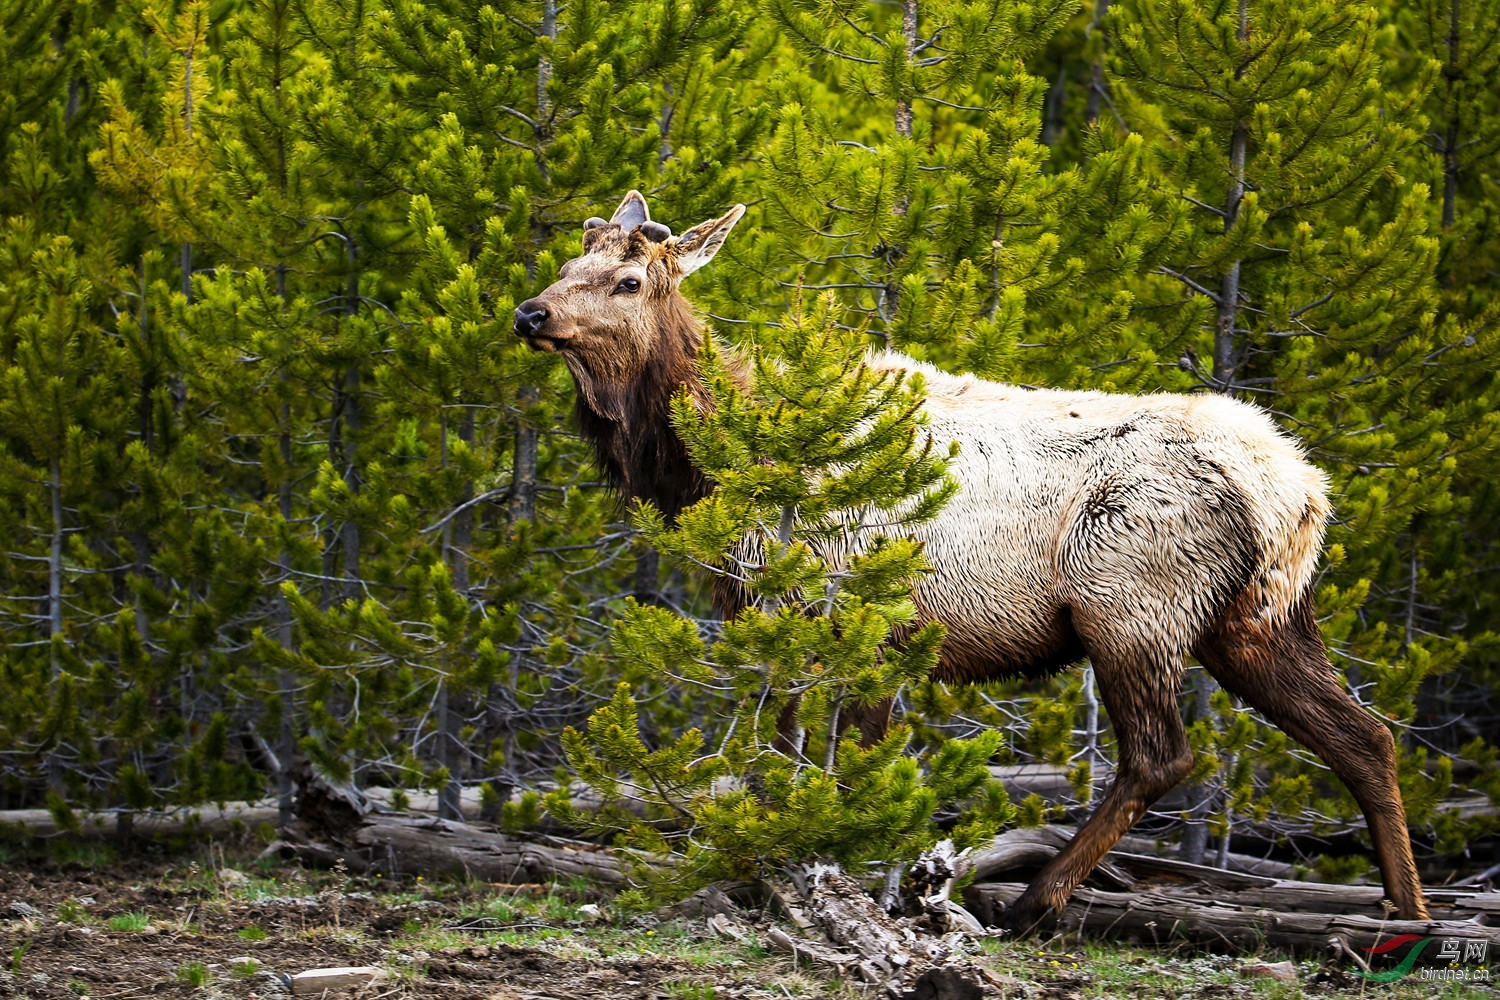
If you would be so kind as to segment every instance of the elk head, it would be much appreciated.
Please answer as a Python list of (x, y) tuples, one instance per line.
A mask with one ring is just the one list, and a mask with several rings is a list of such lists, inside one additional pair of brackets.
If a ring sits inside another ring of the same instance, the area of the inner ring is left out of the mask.
[(632, 189), (608, 221), (597, 217), (586, 220), (582, 255), (564, 264), (557, 280), (538, 295), (521, 303), (515, 310), (514, 329), (533, 349), (561, 352), (579, 387), (580, 401), (601, 418), (628, 425), (638, 385), (653, 367), (672, 372), (679, 367), (668, 359), (693, 359), (701, 343), (700, 326), (677, 288), (682, 279), (709, 262), (746, 209), (738, 204), (723, 216), (695, 226), (680, 235), (673, 235), (667, 226), (651, 221), (644, 197)]

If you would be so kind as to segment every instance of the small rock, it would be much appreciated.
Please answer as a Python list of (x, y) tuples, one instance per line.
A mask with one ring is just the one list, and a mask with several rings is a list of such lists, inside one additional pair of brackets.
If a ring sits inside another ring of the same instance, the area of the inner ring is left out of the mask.
[(12, 916), (22, 919), (33, 920), (41, 916), (41, 912), (35, 907), (23, 901), (16, 901), (11, 904), (7, 912)]
[(597, 904), (589, 903), (578, 907), (577, 911), (579, 918), (589, 923), (595, 923), (604, 919), (604, 913)]
[(1298, 982), (1298, 976), (1295, 966), (1290, 960), (1274, 963), (1267, 963), (1261, 962), (1248, 964), (1242, 967), (1241, 971), (1244, 976), (1269, 978), (1284, 982)]
[(261, 971), (257, 977), (257, 991), (263, 996), (270, 995), (277, 996), (291, 994), (291, 976), (271, 971)]
[(471, 946), (468, 950), (470, 957), (477, 959), (487, 959), (490, 955), (490, 949), (488, 945), (480, 944)]
[(320, 995), (325, 991), (352, 990), (361, 988), (384, 979), (385, 973), (374, 966), (314, 969), (290, 977), (293, 995)]
[(250, 883), (250, 877), (242, 871), (230, 868), (225, 868), (218, 871), (218, 879), (225, 887), (239, 887)]

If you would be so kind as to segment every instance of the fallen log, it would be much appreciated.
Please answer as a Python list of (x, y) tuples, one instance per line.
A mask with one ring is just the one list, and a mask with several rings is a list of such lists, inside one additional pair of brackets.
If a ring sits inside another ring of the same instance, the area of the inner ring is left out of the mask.
[[(1160, 944), (1183, 941), (1211, 947), (1254, 948), (1267, 944), (1303, 953), (1325, 953), (1332, 947), (1367, 949), (1402, 934), (1487, 942), (1500, 950), (1500, 927), (1485, 926), (1475, 919), (1395, 920), (1345, 912), (1300, 912), (1240, 903), (1236, 895), (1223, 890), (1167, 891), (1149, 888), (1123, 892), (1086, 888), (1077, 890), (1058, 920), (1062, 928), (1110, 938), (1124, 938)], [(965, 892), (966, 905), (987, 925), (1000, 924), (1006, 908), (1018, 899), (1027, 886), (1019, 883), (985, 883), (970, 886)], [(1364, 899), (1379, 887), (1318, 886), (1322, 892), (1312, 897), (1326, 906), (1336, 890), (1357, 890), (1355, 898)], [(1467, 904), (1470, 914), (1491, 913), (1500, 902), (1500, 894), (1483, 894), (1497, 897)], [(1298, 890), (1293, 886), (1280, 886), (1281, 899)], [(1451, 901), (1450, 910), (1458, 913), (1458, 903)]]
[[(1145, 837), (1125, 837), (1105, 862), (1114, 868), (1103, 868), (1103, 876), (1114, 881), (1117, 889), (1128, 885), (1128, 877), (1120, 873), (1117, 859), (1127, 855), (1137, 860), (1136, 865), (1156, 871), (1193, 870), (1197, 878), (1232, 885), (1235, 874), (1268, 877), (1272, 879), (1291, 879), (1293, 872), (1292, 865), (1247, 855), (1228, 855), (1229, 868), (1208, 868), (1154, 855), (1158, 842)], [(1041, 868), (1073, 838), (1074, 830), (1071, 826), (1033, 826), (1005, 831), (989, 847), (971, 856), (975, 880), (985, 882), (999, 874), (1023, 868)]]
[(279, 820), (279, 811), (274, 803), (233, 802), (218, 806), (184, 807), (168, 811), (150, 811), (110, 810), (94, 812), (77, 812), (74, 817), (76, 826), (60, 826), (48, 809), (0, 810), (0, 831), (44, 839), (62, 836), (73, 836), (90, 839), (120, 838), (127, 830), (129, 838), (145, 840), (186, 835), (231, 837), (251, 833), (263, 827), (274, 828)]
[(361, 874), (422, 874), (453, 873), (488, 882), (526, 883), (581, 878), (612, 887), (626, 883), (623, 865), (603, 849), (580, 842), (569, 844), (539, 842), (534, 839), (522, 840), (462, 823), (435, 818), (372, 815), (336, 833), (325, 830), (315, 838), (290, 829), (263, 851), (261, 857), (285, 860), (297, 859), (319, 867), (332, 867), (341, 862), (350, 871)]

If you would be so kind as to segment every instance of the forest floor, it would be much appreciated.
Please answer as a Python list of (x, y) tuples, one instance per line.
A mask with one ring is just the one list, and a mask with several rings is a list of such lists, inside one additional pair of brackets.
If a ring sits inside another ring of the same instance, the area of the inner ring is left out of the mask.
[[(272, 999), (291, 995), (290, 976), (321, 967), (376, 966), (381, 976), (356, 995), (367, 998), (454, 998), (458, 1000), (752, 1000), (789, 997), (846, 1000), (864, 996), (858, 988), (749, 944), (719, 940), (699, 921), (664, 921), (615, 915), (608, 895), (586, 884), (506, 885), (451, 881), (369, 879), (291, 867), (266, 867), (201, 847), (194, 855), (122, 858), (98, 844), (50, 849), (43, 855), (0, 846), (0, 997), (123, 1000), (130, 997)], [(1389, 985), (1377, 985), (1318, 962), (1295, 962), (1295, 982), (1255, 975), (1254, 966), (1285, 961), (1283, 954), (1219, 955), (1172, 945), (1146, 948), (1060, 937), (1047, 941), (983, 940), (977, 954), (998, 976), (1008, 997), (1047, 1000), (1098, 998), (1279, 998), (1354, 996), (1453, 999), (1497, 995), (1487, 987), (1422, 982), (1416, 973)]]

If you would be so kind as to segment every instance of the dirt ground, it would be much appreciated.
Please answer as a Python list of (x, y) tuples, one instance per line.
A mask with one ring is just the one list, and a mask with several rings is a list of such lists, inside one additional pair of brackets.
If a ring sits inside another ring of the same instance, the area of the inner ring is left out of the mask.
[[(175, 865), (115, 864), (100, 872), (78, 863), (0, 867), (0, 997), (53, 998), (271, 998), (291, 995), (289, 977), (313, 968), (379, 966), (385, 975), (360, 995), (496, 1000), (739, 997), (773, 996), (753, 981), (747, 962), (719, 949), (686, 955), (660, 954), (655, 929), (613, 930), (601, 944), (576, 916), (585, 892), (568, 893), (555, 887), (425, 886), (415, 881), (403, 886), (316, 883), (299, 870), (252, 876)], [(482, 915), (497, 898), (524, 905), (502, 905), (500, 918)], [(506, 940), (533, 936), (538, 947)], [(525, 916), (549, 908), (554, 919)]]
[[(614, 913), (610, 899), (586, 884), (513, 885), (349, 877), (343, 873), (257, 867), (248, 855), (227, 859), (213, 847), (125, 860), (102, 848), (20, 853), (0, 844), (0, 997), (33, 1000), (155, 998), (263, 1000), (293, 997), (293, 976), (323, 967), (370, 966), (380, 978), (343, 997), (475, 1000), (851, 1000), (868, 995), (821, 969), (800, 968), (754, 943), (720, 940), (700, 921), (664, 922)], [(1109, 942), (985, 939), (975, 953), (997, 976), (1007, 1000), (1135, 1000), (1289, 1000), (1374, 995), (1396, 1000), (1459, 1000), (1494, 995), (1491, 988), (1406, 981), (1378, 987), (1317, 961), (1286, 962), (1288, 955), (1216, 955), (1174, 944), (1138, 947)], [(1286, 964), (1290, 979), (1265, 978), (1252, 970), (1267, 963)]]

